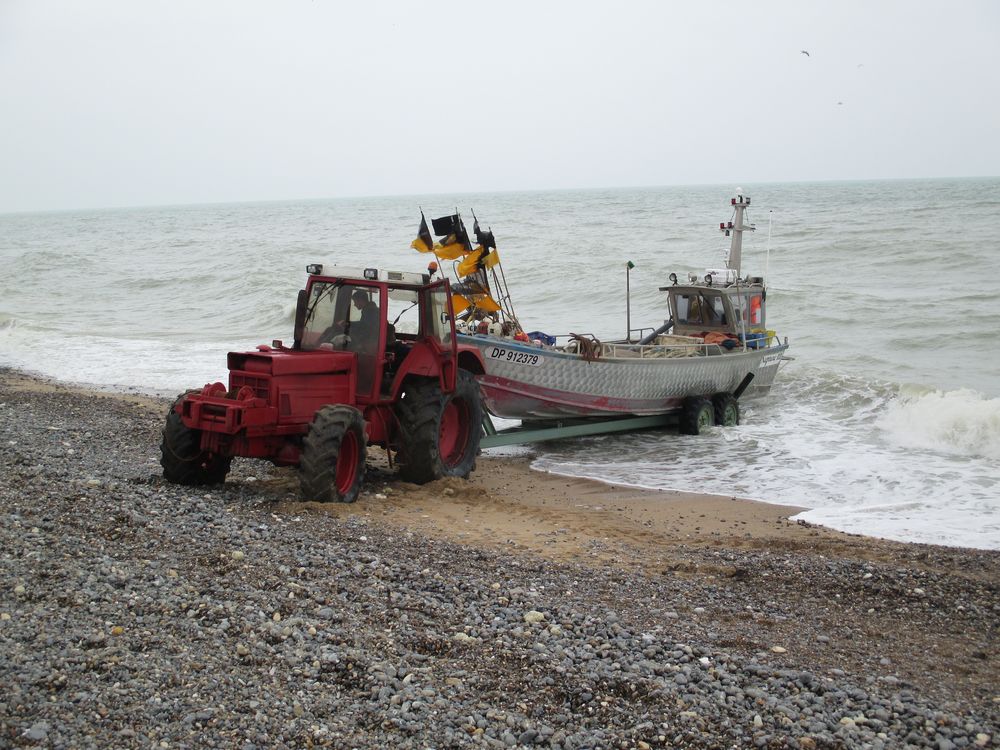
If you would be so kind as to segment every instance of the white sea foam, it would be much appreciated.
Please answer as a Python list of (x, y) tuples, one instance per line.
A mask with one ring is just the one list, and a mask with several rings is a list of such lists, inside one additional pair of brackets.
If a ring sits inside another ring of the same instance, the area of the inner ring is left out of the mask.
[(1000, 459), (1000, 398), (988, 398), (982, 394), (968, 389), (949, 391), (929, 391), (910, 388), (904, 390), (900, 397), (889, 405), (877, 424), (894, 444), (904, 448), (915, 448), (963, 456), (976, 456)]
[[(810, 508), (798, 518), (847, 531), (895, 539), (1000, 550), (1000, 469), (992, 460), (970, 451), (900, 445), (896, 431), (880, 427), (895, 413), (915, 407), (902, 404), (895, 388), (858, 379), (835, 377), (807, 368), (793, 368), (783, 373), (771, 395), (762, 403), (746, 402), (742, 425), (692, 437), (669, 432), (614, 436), (540, 446), (534, 465), (542, 470), (634, 486), (729, 495)], [(978, 403), (974, 395), (964, 391), (951, 397), (961, 404)]]
[(131, 389), (154, 394), (172, 394), (218, 380), (227, 381), (225, 352), (251, 349), (259, 342), (233, 341), (226, 345), (216, 341), (191, 341), (175, 342), (137, 338), (117, 338), (86, 335), (40, 334), (22, 327), (13, 329), (0, 329), (0, 350), (5, 352), (3, 363), (21, 370), (70, 383), (122, 389)]

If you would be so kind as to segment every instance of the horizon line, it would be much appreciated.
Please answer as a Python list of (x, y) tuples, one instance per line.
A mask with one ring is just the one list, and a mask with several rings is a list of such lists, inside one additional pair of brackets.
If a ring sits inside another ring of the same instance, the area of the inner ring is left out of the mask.
[[(148, 203), (115, 205), (73, 206), (68, 207), (0, 210), (0, 216), (38, 214), (109, 211), (158, 208), (185, 208), (258, 204), (269, 204), (389, 199), (396, 198), (415, 198), (448, 195), (581, 192), (611, 190), (650, 190), (668, 188), (701, 187), (719, 186), (726, 183), (714, 182), (663, 184), (543, 188), (492, 189), (466, 190), (458, 192), (445, 191), (422, 193), (384, 193), (311, 197), (237, 199), (210, 200), (191, 202)], [(768, 185), (779, 185), (929, 181), (938, 180), (945, 181), (987, 179), (1000, 179), (1000, 175), (958, 175), (952, 176), (872, 178), (845, 178), (786, 180), (769, 180), (755, 183), (742, 180), (745, 184)]]

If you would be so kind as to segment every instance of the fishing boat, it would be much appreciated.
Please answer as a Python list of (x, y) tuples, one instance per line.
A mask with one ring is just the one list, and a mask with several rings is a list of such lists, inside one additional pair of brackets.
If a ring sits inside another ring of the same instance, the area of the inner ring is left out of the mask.
[(459, 341), (480, 348), (486, 371), (477, 378), (485, 407), (495, 417), (539, 422), (675, 414), (682, 432), (694, 434), (713, 424), (730, 425), (739, 423), (739, 399), (769, 392), (789, 345), (767, 327), (765, 278), (741, 275), (742, 235), (756, 228), (745, 220), (751, 197), (740, 194), (731, 200), (732, 220), (720, 224), (720, 230), (731, 238), (726, 267), (690, 275), (682, 281), (673, 272), (662, 288), (667, 316), (662, 326), (631, 330), (624, 341), (601, 341), (590, 335), (566, 334), (555, 337), (538, 331), (526, 332), (515, 314), (491, 229), (483, 232), (475, 218), (476, 247), (470, 242), (459, 214), (433, 221), (435, 232), (445, 239), (434, 243), (422, 216), (420, 235), (411, 246), (438, 257), (429, 267), (438, 271), (438, 262), (452, 262), (454, 300)]

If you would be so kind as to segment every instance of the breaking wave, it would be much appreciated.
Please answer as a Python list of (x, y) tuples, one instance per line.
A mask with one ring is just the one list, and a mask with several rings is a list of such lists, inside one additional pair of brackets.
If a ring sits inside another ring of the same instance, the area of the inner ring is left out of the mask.
[(952, 391), (935, 390), (919, 392), (915, 389), (909, 389), (888, 405), (886, 411), (877, 423), (891, 441), (899, 447), (940, 452), (958, 456), (973, 456), (989, 458), (1000, 458), (1000, 398), (989, 398), (973, 390), (963, 389)]

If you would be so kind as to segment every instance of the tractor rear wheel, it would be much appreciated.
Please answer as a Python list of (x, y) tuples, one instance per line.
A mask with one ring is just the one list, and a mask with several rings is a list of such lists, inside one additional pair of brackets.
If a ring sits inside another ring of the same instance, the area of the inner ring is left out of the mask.
[(324, 406), (317, 412), (304, 439), (300, 459), (300, 479), (302, 495), (307, 499), (323, 502), (336, 502), (351, 503), (357, 499), (365, 476), (366, 444), (365, 423), (361, 412), (352, 407), (344, 405)]
[(173, 483), (190, 486), (219, 484), (224, 482), (230, 468), (231, 457), (211, 453), (201, 450), (201, 432), (187, 427), (174, 407), (188, 394), (182, 394), (173, 404), (168, 413), (162, 434), (160, 463), (163, 468), (163, 477)]
[(431, 380), (407, 385), (404, 398), (400, 401), (397, 412), (400, 425), (400, 439), (399, 458), (401, 465), (400, 475), (406, 481), (422, 484), (444, 477), (458, 477), (467, 478), (474, 469), (482, 431), (482, 409), (478, 387), (472, 374), (465, 370), (458, 370), (455, 390), (450, 394), (443, 394), (437, 381)]
[(732, 426), (737, 426), (740, 422), (740, 413), (738, 401), (731, 393), (719, 393), (712, 397), (716, 424), (727, 427)]
[(679, 433), (687, 435), (698, 435), (715, 424), (715, 411), (712, 403), (709, 399), (702, 397), (690, 397), (684, 401), (679, 421)]

